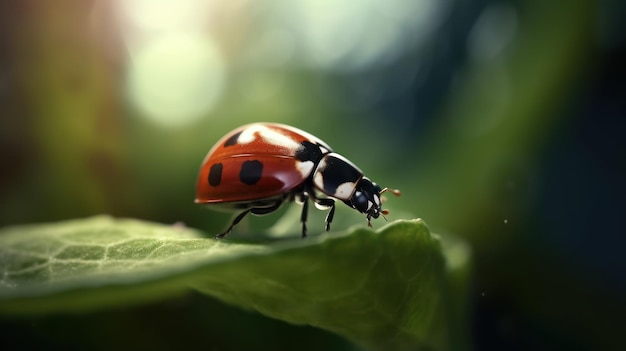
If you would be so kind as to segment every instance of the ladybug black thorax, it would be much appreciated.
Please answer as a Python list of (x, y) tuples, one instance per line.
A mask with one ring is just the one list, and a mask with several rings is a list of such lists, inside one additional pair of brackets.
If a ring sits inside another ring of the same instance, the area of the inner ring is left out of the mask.
[(345, 201), (349, 200), (355, 192), (359, 181), (363, 178), (363, 174), (361, 170), (344, 157), (339, 154), (330, 152), (332, 153), (325, 154), (319, 162), (313, 174), (313, 183), (316, 188), (329, 196)]
[(319, 145), (313, 143), (309, 141), (302, 141), (299, 148), (296, 151), (294, 156), (300, 161), (304, 162), (311, 161), (317, 164), (322, 158), (324, 154), (329, 152), (328, 150), (324, 149)]

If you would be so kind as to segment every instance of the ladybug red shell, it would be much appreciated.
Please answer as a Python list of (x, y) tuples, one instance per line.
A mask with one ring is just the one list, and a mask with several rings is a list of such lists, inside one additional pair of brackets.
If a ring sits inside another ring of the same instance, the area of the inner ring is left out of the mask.
[[(306, 223), (309, 198), (321, 208), (330, 208), (326, 221), (326, 230), (329, 230), (335, 211), (335, 199), (341, 200), (349, 206), (367, 215), (368, 225), (371, 219), (388, 212), (381, 209), (382, 202), (380, 195), (388, 189), (382, 189), (363, 175), (362, 171), (347, 159), (336, 153), (324, 142), (311, 134), (287, 125), (272, 123), (256, 123), (240, 127), (230, 132), (217, 142), (204, 159), (198, 177), (195, 202), (199, 204), (215, 205), (223, 208), (242, 211), (233, 221), (226, 231), (215, 237), (221, 238), (228, 234), (237, 223), (249, 213), (260, 215), (271, 213), (279, 208), (284, 202), (295, 200), (304, 205), (301, 217), (302, 227), (302, 236), (306, 237)], [(394, 189), (393, 194), (399, 195), (398, 191)]]

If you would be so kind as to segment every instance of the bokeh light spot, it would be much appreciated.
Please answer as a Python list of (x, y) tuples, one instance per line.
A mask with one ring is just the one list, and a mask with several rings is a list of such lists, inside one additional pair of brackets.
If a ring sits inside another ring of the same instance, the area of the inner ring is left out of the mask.
[(124, 0), (119, 2), (123, 10), (134, 24), (143, 30), (161, 30), (166, 29), (197, 28), (202, 26), (211, 13), (210, 8), (210, 2), (205, 0), (179, 0), (175, 1), (167, 0)]
[[(353, 1), (345, 0), (326, 1), (312, 0), (305, 0), (296, 2), (289, 2), (293, 12), (287, 19), (289, 28), (294, 28), (293, 32), (298, 44), (298, 52), (302, 61), (316, 69), (353, 72), (365, 70), (370, 67), (391, 62), (408, 48), (420, 47), (434, 30), (438, 28), (444, 20), (449, 6), (449, 1), (439, 0), (392, 0), (383, 3), (373, 0), (363, 0), (356, 7)], [(282, 11), (278, 11), (277, 21), (286, 21)]]
[(517, 11), (511, 4), (496, 4), (487, 7), (480, 15), (470, 33), (467, 41), (467, 45), (470, 57), (478, 61), (488, 60), (495, 57), (501, 53), (514, 38), (517, 32)]
[(157, 37), (137, 49), (136, 53), (132, 55), (132, 60), (128, 77), (128, 93), (131, 101), (140, 111), (142, 115), (159, 124), (169, 126), (178, 126), (187, 124), (204, 116), (211, 111), (221, 96), (226, 79), (225, 68), (222, 56), (212, 41), (205, 36), (183, 33), (169, 33)]

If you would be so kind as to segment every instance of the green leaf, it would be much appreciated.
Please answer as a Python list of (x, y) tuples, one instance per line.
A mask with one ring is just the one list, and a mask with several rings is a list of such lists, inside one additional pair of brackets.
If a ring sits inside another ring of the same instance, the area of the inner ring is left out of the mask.
[(244, 243), (228, 240), (204, 239), (200, 232), (179, 225), (167, 226), (142, 221), (101, 217), (50, 224), (11, 227), (0, 231), (0, 313), (18, 315), (91, 310), (116, 305), (144, 302), (183, 293), (192, 288), (231, 304), (292, 323), (313, 325), (341, 335), (364, 347), (372, 349), (457, 349), (463, 345), (469, 251), (463, 242), (446, 240), (442, 247), (439, 237), (430, 233), (422, 220), (397, 221), (377, 231), (357, 229), (344, 233), (332, 233), (302, 240), (284, 240), (268, 243)]

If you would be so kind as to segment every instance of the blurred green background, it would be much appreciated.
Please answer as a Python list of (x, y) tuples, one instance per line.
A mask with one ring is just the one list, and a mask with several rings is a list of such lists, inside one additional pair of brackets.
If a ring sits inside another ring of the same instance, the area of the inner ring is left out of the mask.
[[(225, 227), (230, 217), (193, 204), (197, 169), (208, 150), (221, 135), (242, 124), (257, 121), (285, 122), (315, 134), (362, 168), (368, 176), (383, 186), (402, 189), (402, 198), (389, 198), (390, 219), (422, 217), (434, 232), (453, 233), (467, 239), (473, 247), (475, 260), (471, 327), (472, 347), (478, 350), (618, 350), (626, 329), (626, 261), (623, 257), (626, 163), (624, 133), (626, 102), (626, 4), (618, 0), (526, 1), (396, 0), (278, 1), (226, 0), (8, 1), (0, 3), (0, 192), (0, 225), (60, 220), (103, 213), (170, 223), (181, 222), (213, 234)], [(58, 315), (26, 320), (0, 317), (2, 342), (20, 349), (54, 345), (80, 349), (136, 348), (269, 349), (344, 349), (353, 347), (336, 336), (309, 327), (293, 326), (232, 308), (194, 293), (175, 300), (147, 306), (121, 308), (87, 315)], [(364, 222), (363, 217), (341, 206), (335, 230)], [(251, 220), (250, 226), (268, 228), (280, 215)], [(321, 232), (323, 213), (316, 213), (308, 227)]]

